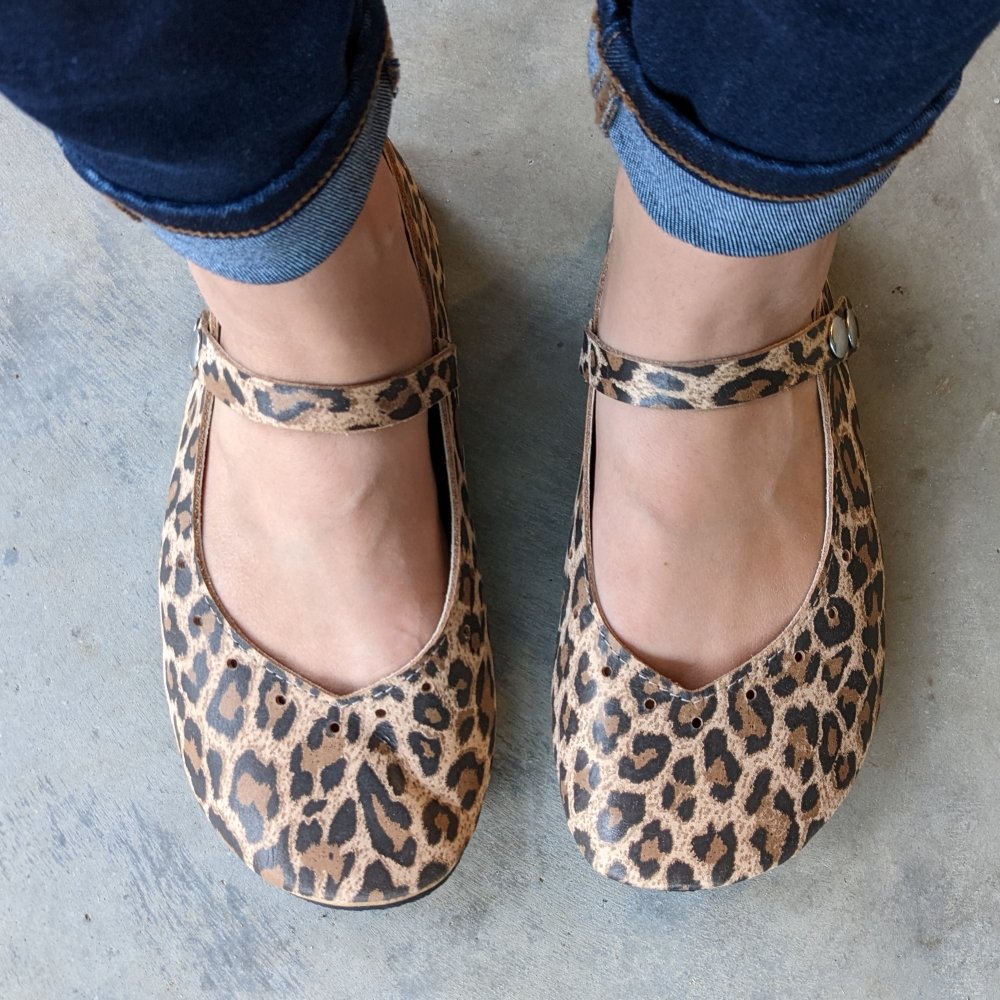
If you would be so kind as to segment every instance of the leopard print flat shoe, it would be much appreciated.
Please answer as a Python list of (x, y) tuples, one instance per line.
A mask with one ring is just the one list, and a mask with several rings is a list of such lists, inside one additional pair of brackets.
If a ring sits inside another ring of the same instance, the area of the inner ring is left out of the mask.
[[(207, 313), (199, 320), (197, 358), (168, 499), (159, 571), (165, 681), (174, 732), (191, 787), (209, 820), (232, 851), (267, 881), (301, 898), (336, 907), (361, 908), (396, 904), (428, 893), (451, 873), (474, 831), (489, 778), (494, 738), (494, 677), (462, 459), (456, 432), (456, 363), (445, 311), (442, 272), (435, 228), (410, 174), (391, 146), (385, 155), (395, 175), (409, 243), (427, 298), (434, 334), (434, 357), (410, 372), (369, 384), (339, 386), (280, 383), (246, 371), (222, 349), (217, 321)], [(213, 406), (225, 404), (250, 419), (294, 432), (333, 433), (375, 431), (428, 410), (441, 499), (450, 530), (450, 575), (444, 607), (434, 636), (410, 663), (378, 683), (342, 698), (326, 692), (257, 648), (227, 612), (206, 569), (202, 540), (202, 487)]]
[[(883, 563), (853, 391), (845, 361), (858, 344), (857, 318), (845, 298), (834, 304), (827, 288), (809, 326), (785, 340), (751, 355), (692, 364), (668, 365), (622, 354), (600, 341), (595, 320), (587, 330), (580, 368), (589, 385), (583, 463), (565, 569), (567, 585), (553, 684), (553, 740), (561, 793), (570, 830), (583, 856), (603, 875), (637, 887), (684, 890), (723, 886), (755, 876), (792, 857), (820, 828), (844, 798), (866, 753), (879, 709), (884, 656)], [(787, 627), (767, 646), (738, 667), (700, 690), (685, 690), (643, 663), (620, 642), (603, 616), (594, 581), (590, 503), (595, 392), (637, 406), (698, 409), (735, 405), (785, 390), (810, 379), (816, 383), (826, 446), (826, 530), (821, 556), (810, 591)]]

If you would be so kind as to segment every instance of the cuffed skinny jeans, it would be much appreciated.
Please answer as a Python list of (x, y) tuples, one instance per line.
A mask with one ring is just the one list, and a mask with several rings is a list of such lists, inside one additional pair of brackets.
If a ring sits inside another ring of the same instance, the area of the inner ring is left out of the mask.
[[(398, 74), (382, 0), (242, 0), (240, 4), (184, 0), (138, 4), (115, 0), (0, 0), (0, 92), (54, 132), (70, 164), (88, 183), (142, 221), (184, 257), (226, 278), (264, 284), (295, 279), (324, 261), (342, 241), (364, 205), (386, 136)], [(1000, 18), (1000, 0), (907, 0), (805, 4), (798, 0), (720, 0), (710, 3), (670, 0), (598, 0), (587, 55), (598, 117), (647, 213), (668, 233), (708, 251), (735, 256), (771, 255), (803, 246), (845, 223), (886, 180), (900, 157), (923, 137), (957, 90), (962, 69)]]

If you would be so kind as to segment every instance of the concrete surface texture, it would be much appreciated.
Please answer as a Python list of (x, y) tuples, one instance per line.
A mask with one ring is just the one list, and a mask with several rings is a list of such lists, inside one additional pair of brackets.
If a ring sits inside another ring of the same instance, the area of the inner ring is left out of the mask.
[(76, 180), (45, 133), (5, 104), (0, 110), (0, 998), (532, 997), (963, 998), (1000, 996), (1000, 677), (1000, 368), (998, 254), (1000, 247), (1000, 36), (980, 51), (953, 106), (880, 194), (843, 233), (833, 279), (859, 306), (865, 341), (853, 364), (888, 561), (889, 654), (883, 711), (869, 759), (843, 808), (800, 856), (764, 877), (718, 893), (646, 894), (601, 879), (583, 863), (565, 829), (550, 752), (548, 695), (569, 514), (577, 474), (584, 391), (575, 366), (608, 226), (614, 159), (593, 123), (583, 58), (588, 9), (579, 0), (507, 5), (435, 0), (395, 7), (394, 33), (405, 74), (392, 133), (428, 193), (442, 229), (456, 335), (463, 361), (465, 432), (502, 698), (495, 775), (478, 831), (456, 875), (424, 901), (395, 910), (355, 914), (325, 911), (268, 888), (223, 847), (192, 799), (175, 750), (162, 694), (155, 570), (163, 502), (181, 415), (197, 296), (178, 259)]

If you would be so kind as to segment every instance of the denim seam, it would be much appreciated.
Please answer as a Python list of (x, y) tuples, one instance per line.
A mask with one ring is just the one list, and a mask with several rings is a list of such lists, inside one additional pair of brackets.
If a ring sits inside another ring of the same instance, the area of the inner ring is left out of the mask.
[(113, 198), (108, 197), (113, 205), (135, 221), (148, 222), (161, 230), (186, 236), (208, 239), (236, 239), (260, 235), (277, 227), (299, 211), (314, 198), (319, 191), (324, 187), (352, 150), (366, 122), (380, 85), (384, 71), (388, 74), (390, 87), (395, 95), (399, 78), (399, 62), (394, 55), (391, 33), (387, 32), (385, 46), (374, 76), (373, 86), (362, 114), (345, 147), (318, 181), (290, 207), (268, 224), (257, 228), (239, 231), (203, 231), (186, 229), (157, 222), (144, 216)]
[[(607, 136), (621, 106), (621, 90), (606, 64), (600, 52), (599, 30), (597, 36), (598, 66), (591, 79), (591, 88), (595, 103), (595, 121)], [(607, 43), (613, 42), (621, 33), (621, 29), (615, 29), (607, 39)]]
[(733, 194), (760, 201), (798, 203), (818, 200), (852, 188), (892, 167), (927, 138), (930, 129), (891, 160), (842, 185), (807, 196), (767, 194), (726, 182), (693, 163), (673, 148), (647, 126), (638, 109), (604, 58), (603, 48), (622, 34), (622, 28), (616, 28), (604, 39), (596, 8), (592, 18), (596, 29), (595, 43), (600, 66), (592, 79), (596, 108), (596, 121), (606, 136), (622, 103), (633, 116), (646, 135), (659, 149), (685, 169), (710, 185)]

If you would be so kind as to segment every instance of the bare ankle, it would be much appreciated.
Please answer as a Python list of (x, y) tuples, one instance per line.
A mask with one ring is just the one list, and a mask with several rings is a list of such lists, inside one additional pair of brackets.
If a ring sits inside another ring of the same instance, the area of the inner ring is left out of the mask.
[(411, 256), (400, 212), (396, 186), (384, 163), (379, 168), (362, 212), (340, 247), (318, 267), (293, 281), (270, 285), (249, 285), (226, 279), (190, 264), (190, 270), (207, 304), (219, 320), (227, 349), (244, 365), (263, 374), (285, 380), (347, 384), (385, 377), (412, 367), (431, 354), (430, 324), (424, 293)]
[(607, 281), (600, 319), (606, 339), (620, 349), (643, 356), (681, 362), (741, 354), (781, 339), (805, 324), (821, 293), (836, 242), (836, 233), (789, 253), (759, 258), (733, 258), (710, 253), (676, 239), (657, 227), (643, 210), (626, 177), (620, 171), (615, 196), (614, 237), (609, 254)]

